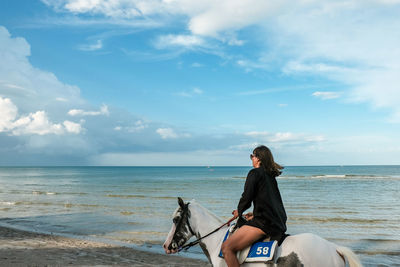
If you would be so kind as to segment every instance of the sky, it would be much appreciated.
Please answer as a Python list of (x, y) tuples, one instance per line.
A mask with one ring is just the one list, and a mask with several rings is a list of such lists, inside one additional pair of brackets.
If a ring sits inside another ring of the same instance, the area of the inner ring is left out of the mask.
[(202, 0), (1, 0), (0, 5), (0, 166), (60, 165), (151, 166), (246, 166), (251, 164), (249, 155), (257, 145), (266, 145), (271, 149), (277, 162), (285, 166), (302, 165), (361, 165), (400, 164), (400, 0), (301, 0), (297, 1), (275, 0)]

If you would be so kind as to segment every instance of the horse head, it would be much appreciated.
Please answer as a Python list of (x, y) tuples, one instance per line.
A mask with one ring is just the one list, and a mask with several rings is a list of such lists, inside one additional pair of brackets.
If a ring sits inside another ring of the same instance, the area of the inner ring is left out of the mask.
[(167, 254), (179, 252), (177, 250), (181, 247), (195, 234), (190, 226), (189, 221), (191, 214), (189, 208), (189, 203), (185, 203), (179, 196), (178, 201), (179, 207), (175, 211), (173, 215), (173, 224), (171, 229), (163, 246), (164, 249)]

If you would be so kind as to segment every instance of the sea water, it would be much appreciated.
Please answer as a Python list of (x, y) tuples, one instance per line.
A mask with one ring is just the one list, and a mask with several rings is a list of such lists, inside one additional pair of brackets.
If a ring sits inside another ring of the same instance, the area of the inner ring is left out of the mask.
[[(251, 167), (0, 167), (0, 224), (33, 231), (85, 238), (131, 246), (138, 246), (162, 253), (162, 245), (172, 224), (172, 214), (177, 207), (177, 196), (182, 197), (186, 201), (195, 200), (225, 220), (229, 219), (241, 196), (246, 176)], [(288, 217), (288, 234), (296, 234), (306, 232), (314, 233), (337, 244), (350, 247), (359, 255), (364, 266), (400, 266), (400, 166), (339, 166), (293, 167), (288, 166), (277, 179)], [(205, 258), (199, 248), (192, 248), (187, 256)]]

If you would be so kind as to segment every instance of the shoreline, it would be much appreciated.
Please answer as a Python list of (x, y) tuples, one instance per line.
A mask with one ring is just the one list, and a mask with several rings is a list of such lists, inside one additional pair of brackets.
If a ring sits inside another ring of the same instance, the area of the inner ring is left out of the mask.
[(195, 259), (174, 255), (165, 255), (121, 246), (55, 235), (31, 232), (8, 227), (0, 226), (0, 265), (5, 266), (106, 266), (191, 266), (195, 267), (200, 266), (212, 266), (207, 262), (199, 259)]

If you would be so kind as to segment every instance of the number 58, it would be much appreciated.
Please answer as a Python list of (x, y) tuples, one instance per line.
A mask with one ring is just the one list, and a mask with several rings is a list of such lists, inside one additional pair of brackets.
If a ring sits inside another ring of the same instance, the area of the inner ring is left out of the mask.
[(269, 247), (258, 247), (257, 250), (256, 254), (258, 255), (263, 254), (263, 255), (267, 255), (269, 251)]

